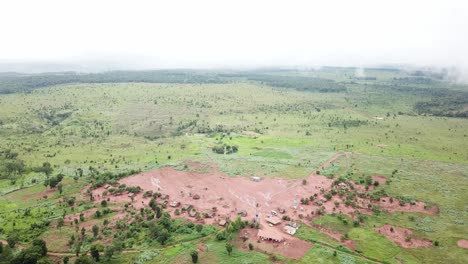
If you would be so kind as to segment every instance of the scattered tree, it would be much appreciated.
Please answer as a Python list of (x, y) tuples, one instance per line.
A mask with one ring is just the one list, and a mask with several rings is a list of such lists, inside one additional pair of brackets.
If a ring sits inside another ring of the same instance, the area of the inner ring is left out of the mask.
[(229, 243), (226, 243), (226, 250), (228, 253), (228, 255), (230, 255), (233, 249), (233, 245)]
[(249, 250), (253, 250), (254, 247), (252, 243), (250, 243), (248, 244)]
[(92, 257), (95, 261), (99, 261), (100, 257), (100, 254), (97, 246), (96, 245), (92, 245), (90, 248), (90, 253)]
[(193, 263), (197, 263), (198, 261), (198, 251), (194, 250), (190, 253), (191, 257)]

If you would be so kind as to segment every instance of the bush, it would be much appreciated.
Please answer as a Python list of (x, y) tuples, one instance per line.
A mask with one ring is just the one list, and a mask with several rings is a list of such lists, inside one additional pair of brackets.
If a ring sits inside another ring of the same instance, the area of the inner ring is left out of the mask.
[(233, 245), (229, 243), (226, 243), (226, 250), (228, 254), (229, 255), (230, 255), (233, 249)]
[(224, 231), (222, 231), (216, 234), (216, 239), (219, 241), (226, 240), (227, 236), (226, 232)]
[(223, 144), (219, 144), (217, 145), (212, 147), (212, 151), (215, 153), (220, 154), (228, 154), (237, 153), (238, 151), (238, 146), (234, 145), (230, 146), (232, 145)]
[(191, 257), (193, 263), (197, 263), (198, 261), (198, 251), (195, 250), (190, 253)]

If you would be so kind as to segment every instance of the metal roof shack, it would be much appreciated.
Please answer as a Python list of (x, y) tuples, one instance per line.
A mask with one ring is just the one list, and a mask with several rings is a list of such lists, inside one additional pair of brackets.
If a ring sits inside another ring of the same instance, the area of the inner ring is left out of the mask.
[(270, 217), (266, 217), (265, 220), (273, 225), (277, 225), (277, 224), (281, 223), (281, 219), (279, 217), (273, 216), (268, 216)]
[(170, 204), (171, 207), (178, 207), (180, 204), (180, 202), (176, 201), (172, 201)]
[(190, 217), (195, 217), (197, 213), (197, 211), (193, 208), (191, 208), (188, 213)]
[(285, 226), (284, 227), (284, 231), (289, 234), (292, 235), (294, 235), (296, 233), (297, 229), (293, 227), (287, 225)]
[(260, 182), (261, 181), (261, 177), (256, 176), (252, 176), (254, 177), (251, 177), (251, 180), (255, 182)]
[(191, 205), (185, 205), (182, 207), (182, 211), (186, 211), (190, 210), (193, 206)]
[(295, 222), (291, 221), (289, 221), (286, 225), (297, 229), (298, 227), (299, 229), (299, 224)]

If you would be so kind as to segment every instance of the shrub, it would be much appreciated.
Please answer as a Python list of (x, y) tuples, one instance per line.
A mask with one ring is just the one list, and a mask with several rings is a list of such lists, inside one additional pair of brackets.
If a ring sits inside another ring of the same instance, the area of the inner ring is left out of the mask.
[(198, 261), (198, 251), (195, 250), (190, 253), (191, 257), (193, 263), (197, 263)]

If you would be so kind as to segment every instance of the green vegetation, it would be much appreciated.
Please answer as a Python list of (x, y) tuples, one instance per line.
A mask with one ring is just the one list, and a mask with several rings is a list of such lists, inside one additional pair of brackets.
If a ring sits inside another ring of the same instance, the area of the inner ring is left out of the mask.
[[(108, 185), (107, 192), (114, 194), (142, 192), (140, 187), (119, 184), (119, 180), (130, 175), (169, 165), (186, 170), (206, 171), (215, 167), (228, 176), (254, 176), (303, 179), (336, 153), (347, 152), (318, 173), (334, 180), (336, 184), (352, 180), (368, 188), (370, 197), (375, 200), (386, 195), (397, 198), (403, 203), (422, 201), (439, 209), (437, 216), (418, 213), (387, 213), (373, 207), (373, 215), (351, 217), (340, 214), (318, 215), (309, 223), (341, 233), (343, 237), (356, 242), (355, 251), (345, 247), (338, 240), (303, 224), (296, 234), (298, 238), (316, 243), (301, 260), (281, 258), (284, 263), (364, 263), (375, 261), (389, 263), (466, 263), (466, 250), (456, 246), (467, 232), (468, 147), (467, 132), (468, 86), (461, 84), (453, 84), (430, 72), (411, 72), (395, 69), (366, 69), (367, 77), (356, 77), (352, 68), (325, 68), (318, 70), (295, 71), (282, 70), (232, 71), (188, 71), (111, 72), (96, 74), (40, 74), (36, 75), (2, 74), (0, 78), (0, 238), (11, 244), (0, 247), (0, 263), (19, 263), (27, 258), (44, 259), (44, 250), (73, 255), (91, 254), (77, 258), (78, 263), (176, 263), (271, 263), (276, 256), (267, 255), (252, 245), (244, 249), (235, 247), (236, 232), (246, 224), (236, 220), (225, 229), (207, 225), (199, 225), (169, 215), (160, 193), (143, 193), (150, 201), (148, 207), (138, 210), (127, 204), (102, 200), (96, 204), (90, 203), (92, 189)], [(432, 241), (436, 247), (411, 249), (401, 248), (373, 229), (385, 224), (413, 229), (415, 236)], [(388, 182), (379, 184), (372, 180), (373, 175), (385, 176)], [(356, 197), (343, 196), (343, 204), (354, 202)], [(313, 198), (303, 197), (301, 203), (311, 203)], [(341, 193), (323, 194), (328, 199)], [(192, 163), (201, 164), (196, 168), (186, 165)], [(125, 218), (117, 218), (123, 210)]]

